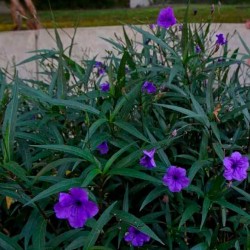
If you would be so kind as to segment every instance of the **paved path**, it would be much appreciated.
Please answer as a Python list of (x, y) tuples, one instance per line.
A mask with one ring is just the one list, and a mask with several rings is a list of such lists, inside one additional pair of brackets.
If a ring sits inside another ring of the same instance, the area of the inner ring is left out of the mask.
[[(86, 54), (90, 58), (97, 56), (99, 59), (106, 54), (105, 50), (112, 50), (112, 45), (101, 39), (101, 37), (108, 38), (114, 38), (114, 33), (122, 37), (122, 26), (108, 26), (110, 27), (78, 28), (75, 39), (75, 45), (73, 50), (72, 57), (78, 61), (80, 61), (87, 58)], [(32, 55), (28, 52), (36, 49), (35, 37), (36, 31), (17, 31), (13, 32), (0, 32), (0, 67), (4, 67), (8, 66), (8, 70), (15, 64)], [(245, 28), (244, 24), (222, 24), (221, 26), (218, 24), (213, 24), (212, 28), (218, 29), (217, 33), (221, 32), (225, 34), (229, 33), (231, 35), (236, 31), (240, 34), (243, 39), (250, 48), (250, 29)], [(54, 38), (54, 30), (40, 30), (38, 33), (37, 49), (47, 49), (56, 48), (56, 44)], [(73, 29), (65, 29), (59, 31), (61, 39), (63, 42), (65, 48), (70, 45), (70, 39), (73, 35), (74, 31)], [(28, 74), (35, 75), (35, 64), (30, 63), (23, 66), (19, 66), (20, 75), (24, 77)], [(234, 35), (229, 42), (229, 47), (233, 49), (239, 48), (240, 52), (244, 53), (246, 52), (239, 39), (238, 35)], [(128, 28), (128, 32), (130, 37), (134, 38), (134, 33)], [(140, 35), (136, 34), (136, 40), (140, 39)]]

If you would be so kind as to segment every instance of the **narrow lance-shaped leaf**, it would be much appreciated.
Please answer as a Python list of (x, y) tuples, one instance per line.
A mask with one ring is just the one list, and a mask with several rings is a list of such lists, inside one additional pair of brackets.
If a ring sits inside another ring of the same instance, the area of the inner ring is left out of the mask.
[(130, 134), (146, 142), (149, 142), (147, 138), (138, 130), (135, 127), (128, 123), (126, 122), (121, 121), (117, 122), (114, 122), (115, 125), (124, 130)]
[(0, 232), (0, 249), (7, 250), (22, 250), (22, 249), (19, 245), (15, 240)]
[(73, 187), (76, 187), (81, 185), (81, 180), (77, 178), (72, 178), (72, 179), (60, 181), (60, 182), (55, 184), (47, 189), (46, 189), (33, 198), (33, 199), (26, 204), (27, 205), (28, 205), (35, 202), (48, 197), (54, 194), (58, 194), (58, 193), (69, 189)]
[(103, 171), (104, 174), (107, 173), (107, 172), (109, 169), (118, 158), (125, 152), (133, 145), (135, 144), (134, 142), (122, 148), (118, 151), (111, 157), (110, 158), (105, 165)]
[(14, 80), (14, 84), (12, 88), (12, 98), (10, 102), (7, 106), (7, 108), (5, 112), (3, 123), (2, 134), (3, 132), (3, 142), (4, 162), (12, 161), (13, 156), (14, 140), (15, 136), (16, 122), (17, 118), (18, 100), (18, 86), (19, 80), (17, 76)]
[(35, 229), (34, 232), (32, 240), (33, 242), (33, 246), (34, 246), (36, 250), (43, 250), (45, 249), (45, 245), (46, 239), (45, 241), (46, 232), (46, 228), (47, 224), (46, 220), (42, 217), (40, 217), (38, 221)]
[(202, 211), (202, 219), (200, 227), (201, 230), (202, 228), (207, 216), (211, 203), (210, 199), (207, 197), (205, 197), (203, 202)]
[(153, 239), (164, 245), (164, 244), (158, 236), (146, 225), (143, 221), (132, 214), (124, 211), (118, 210), (114, 210), (114, 213), (117, 218), (131, 225), (132, 225), (140, 231), (146, 234), (152, 238)]
[(188, 220), (192, 217), (194, 213), (197, 213), (200, 209), (200, 207), (195, 203), (193, 204), (192, 204), (188, 206), (187, 207), (183, 213), (179, 224), (179, 228)]
[(101, 232), (103, 228), (109, 221), (113, 216), (111, 213), (111, 212), (116, 204), (116, 202), (115, 202), (112, 204), (105, 210), (97, 221), (97, 222), (94, 228), (89, 232), (89, 236), (86, 238), (83, 250), (87, 250), (94, 246), (97, 240), (99, 235)]

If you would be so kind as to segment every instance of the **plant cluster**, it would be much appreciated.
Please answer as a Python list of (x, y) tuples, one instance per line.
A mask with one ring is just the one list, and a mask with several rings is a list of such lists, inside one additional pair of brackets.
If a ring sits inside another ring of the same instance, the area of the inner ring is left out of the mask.
[[(1, 119), (0, 190), (0, 248), (17, 250), (72, 249), (97, 250), (156, 249), (209, 250), (249, 249), (250, 201), (249, 189), (250, 111), (249, 65), (243, 63), (250, 55), (240, 55), (237, 48), (233, 51), (228, 49), (229, 37), (210, 30), (210, 24), (191, 25), (187, 22), (188, 8), (183, 24), (178, 23), (171, 7), (161, 10), (156, 24), (144, 29), (137, 26), (130, 27), (141, 36), (140, 42), (131, 40), (124, 29), (124, 39), (110, 40), (116, 51), (108, 51), (103, 61), (85, 60), (81, 65), (70, 58), (71, 46), (67, 55), (56, 29), (55, 33), (58, 50), (40, 50), (32, 57), (22, 63), (33, 61), (41, 63), (40, 80), (20, 79), (17, 73), (12, 76), (1, 70), (0, 79)], [(241, 38), (244, 47), (250, 53), (248, 48)]]

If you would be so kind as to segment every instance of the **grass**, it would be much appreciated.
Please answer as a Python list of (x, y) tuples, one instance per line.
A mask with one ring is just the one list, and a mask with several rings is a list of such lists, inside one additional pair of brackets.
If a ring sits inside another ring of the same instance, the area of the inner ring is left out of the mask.
[[(155, 23), (158, 14), (162, 6), (133, 9), (118, 9), (96, 10), (67, 10), (53, 11), (53, 14), (58, 27), (73, 27), (76, 25), (79, 27), (108, 26), (126, 24), (146, 24)], [(196, 5), (195, 4), (190, 6), (190, 22), (204, 22), (210, 20), (217, 23), (241, 23), (250, 18), (250, 5), (223, 5), (220, 11), (216, 8), (215, 12), (211, 17), (210, 10), (210, 5), (204, 4)], [(47, 28), (52, 28), (53, 26), (51, 11), (39, 11), (38, 15), (43, 26)], [(0, 19), (0, 31), (6, 31), (14, 29), (10, 15), (6, 14), (1, 14)], [(181, 23), (186, 7), (186, 5), (173, 5), (177, 19)], [(195, 8), (198, 12), (196, 16), (192, 15)]]

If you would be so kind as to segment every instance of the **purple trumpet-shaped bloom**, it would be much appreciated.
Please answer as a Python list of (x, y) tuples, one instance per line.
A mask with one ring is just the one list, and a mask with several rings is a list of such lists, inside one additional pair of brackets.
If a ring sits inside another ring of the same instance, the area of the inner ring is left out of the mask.
[(217, 37), (216, 44), (220, 45), (224, 45), (228, 42), (227, 41), (224, 36), (223, 34), (219, 34), (215, 36)]
[(138, 247), (143, 246), (144, 243), (150, 241), (150, 237), (147, 235), (141, 232), (132, 226), (130, 226), (124, 237), (124, 239), (125, 241), (130, 243), (131, 244), (135, 247)]
[(175, 16), (174, 17), (174, 12), (172, 8), (171, 7), (167, 7), (169, 8), (162, 9), (159, 14), (158, 17), (157, 22), (158, 26), (165, 28), (168, 28), (172, 26), (177, 23)]
[(100, 84), (100, 88), (102, 92), (108, 92), (110, 89), (110, 83), (106, 81), (106, 82)]
[(103, 75), (106, 71), (105, 70), (105, 66), (102, 62), (96, 61), (94, 65), (95, 68), (97, 68), (98, 75)]
[(156, 164), (154, 160), (154, 155), (156, 151), (156, 149), (154, 149), (147, 151), (148, 150), (143, 150), (144, 155), (140, 160), (140, 165), (144, 166), (145, 167), (150, 169), (151, 168), (157, 167), (156, 166)]
[(197, 54), (201, 53), (201, 49), (199, 45), (196, 45), (195, 50), (196, 54)]
[(103, 155), (108, 153), (109, 149), (107, 141), (105, 141), (103, 142), (97, 146), (97, 148), (99, 151), (99, 153)]
[(183, 168), (174, 166), (170, 166), (167, 170), (165, 176), (164, 174), (163, 181), (164, 185), (168, 186), (169, 190), (172, 192), (180, 192), (181, 190), (189, 185), (190, 181), (186, 175), (186, 170)]
[(84, 189), (76, 187), (75, 188), (71, 188), (68, 193), (60, 193), (59, 196), (59, 202), (54, 205), (54, 210), (57, 218), (60, 219), (67, 219), (71, 227), (75, 228), (79, 228), (84, 226), (86, 221), (90, 218), (94, 217), (98, 212), (99, 210), (97, 205), (93, 202), (88, 200), (88, 192)]
[(249, 167), (249, 161), (247, 157), (246, 156), (242, 156), (239, 152), (233, 152), (230, 157), (225, 157), (223, 161), (224, 168), (224, 172), (223, 177), (224, 175), (225, 179), (230, 181), (233, 180), (241, 181), (247, 178), (247, 171)]
[(142, 92), (146, 93), (151, 94), (155, 93), (157, 90), (156, 86), (151, 82), (145, 81), (143, 84), (142, 88)]

